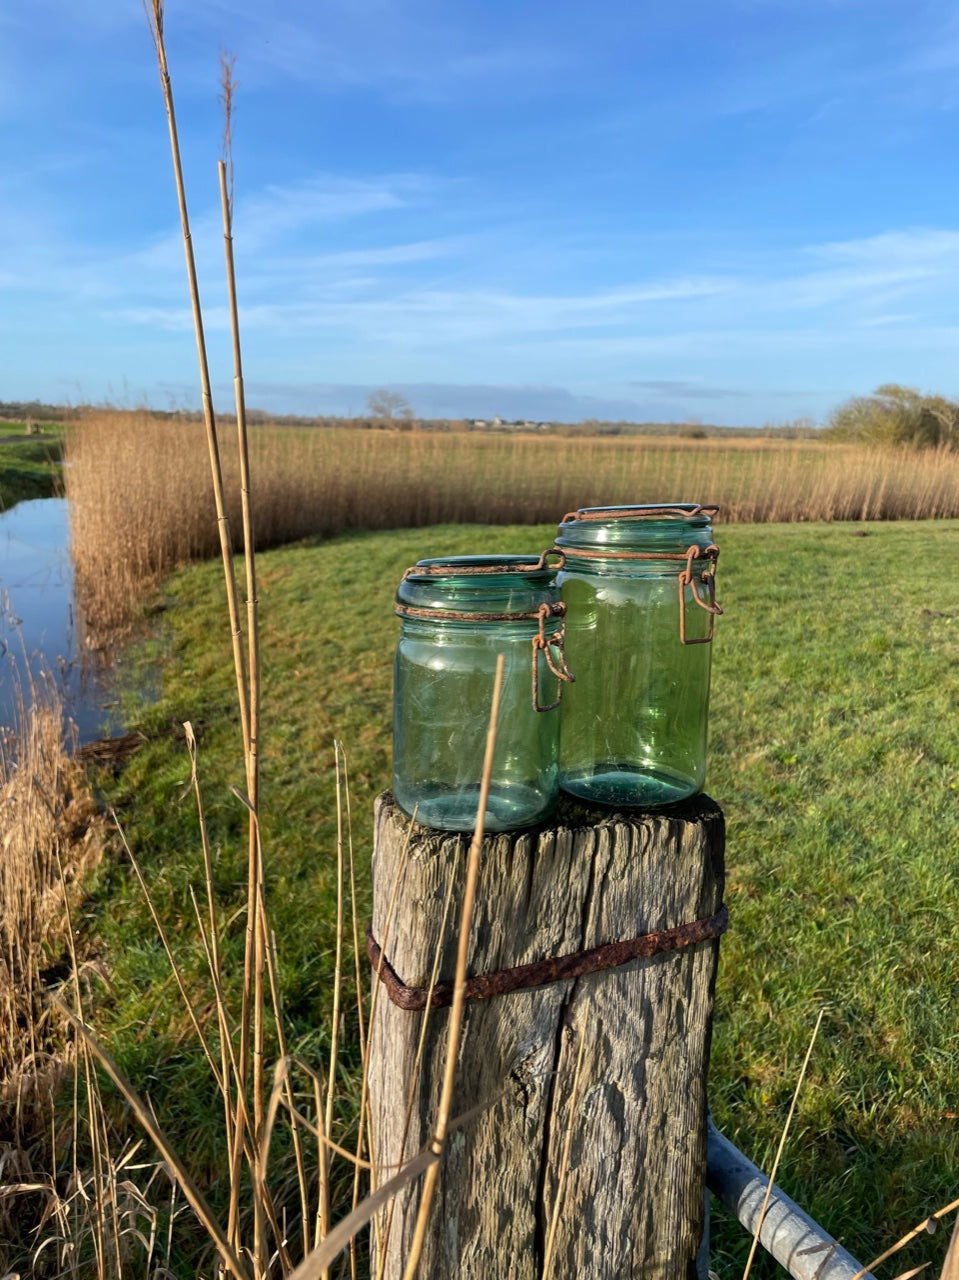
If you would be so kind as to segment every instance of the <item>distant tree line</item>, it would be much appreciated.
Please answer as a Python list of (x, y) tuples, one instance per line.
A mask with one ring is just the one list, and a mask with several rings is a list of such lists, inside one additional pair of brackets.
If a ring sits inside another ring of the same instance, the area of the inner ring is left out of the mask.
[(959, 450), (959, 403), (940, 395), (922, 394), (916, 389), (895, 384), (883, 384), (872, 395), (852, 397), (833, 411), (823, 431), (824, 438), (866, 444), (903, 446), (915, 449), (942, 448)]
[(0, 402), (0, 419), (16, 422), (42, 421), (53, 422), (69, 420), (76, 417), (76, 410), (70, 407), (51, 405), (36, 401), (20, 402)]
[[(698, 421), (666, 422), (605, 421), (591, 417), (576, 423), (485, 420), (465, 418), (418, 418), (409, 402), (397, 392), (383, 388), (369, 394), (364, 412), (356, 416), (278, 414), (250, 407), (246, 415), (251, 425), (309, 428), (353, 427), (373, 430), (447, 432), (470, 431), (497, 432), (545, 431), (558, 436), (658, 436), (692, 441), (713, 438), (767, 438), (785, 440), (847, 441), (869, 445), (889, 445), (920, 449), (933, 448), (959, 449), (959, 401), (895, 384), (883, 384), (872, 395), (854, 396), (833, 410), (821, 428), (808, 418), (758, 427), (717, 425)], [(129, 412), (109, 406), (58, 406), (35, 401), (0, 401), (0, 419), (24, 422), (56, 422), (77, 419), (87, 413)], [(203, 421), (197, 409), (182, 408), (170, 410), (143, 409), (151, 418)], [(217, 415), (224, 422), (234, 421), (233, 414), (226, 410)]]

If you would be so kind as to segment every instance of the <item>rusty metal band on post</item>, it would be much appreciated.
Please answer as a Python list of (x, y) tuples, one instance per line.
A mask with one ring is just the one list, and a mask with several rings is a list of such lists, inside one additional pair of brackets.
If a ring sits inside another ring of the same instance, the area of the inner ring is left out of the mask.
[[(728, 929), (728, 909), (725, 904), (713, 916), (625, 941), (608, 943), (582, 951), (471, 977), (465, 983), (466, 1000), (485, 999), (572, 979), (618, 967), (632, 960), (677, 951), (719, 936)], [(451, 1006), (455, 984), (451, 981), (439, 981), (432, 987), (411, 987), (404, 984), (383, 954), (370, 925), (366, 931), (367, 953), (374, 972), (384, 984), (391, 1001), (400, 1008), (412, 1012)]]

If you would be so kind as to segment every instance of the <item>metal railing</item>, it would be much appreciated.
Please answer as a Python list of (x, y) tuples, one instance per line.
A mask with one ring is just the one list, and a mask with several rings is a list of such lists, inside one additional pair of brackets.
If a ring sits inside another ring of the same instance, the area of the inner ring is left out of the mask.
[[(763, 1248), (796, 1280), (875, 1280), (835, 1239), (774, 1185), (763, 1218), (759, 1241)], [(769, 1183), (768, 1178), (723, 1135), (710, 1120), (708, 1126), (707, 1189), (730, 1210), (751, 1236), (755, 1234)]]

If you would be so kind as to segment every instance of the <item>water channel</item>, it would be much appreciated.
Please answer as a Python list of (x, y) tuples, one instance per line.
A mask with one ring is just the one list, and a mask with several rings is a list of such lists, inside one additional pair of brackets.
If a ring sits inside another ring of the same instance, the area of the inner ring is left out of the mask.
[(29, 701), (28, 667), (35, 683), (55, 679), (63, 696), (67, 715), (77, 724), (81, 742), (89, 742), (117, 731), (118, 726), (105, 679), (91, 670), (80, 648), (78, 614), (74, 598), (73, 568), (69, 548), (69, 513), (66, 499), (41, 499), (21, 502), (0, 514), (0, 730), (16, 727), (18, 691)]

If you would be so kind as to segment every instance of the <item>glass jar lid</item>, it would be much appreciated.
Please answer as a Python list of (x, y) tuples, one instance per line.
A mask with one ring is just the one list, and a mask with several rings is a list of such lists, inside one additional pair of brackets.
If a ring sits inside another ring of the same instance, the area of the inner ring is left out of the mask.
[(396, 596), (397, 612), (417, 611), (456, 612), (471, 615), (507, 614), (521, 616), (535, 615), (542, 604), (555, 605), (559, 600), (555, 568), (547, 564), (545, 555), (468, 555), (421, 560), (405, 572)]
[(661, 550), (664, 554), (684, 552), (692, 545), (707, 546), (711, 541), (711, 519), (720, 511), (717, 505), (679, 503), (583, 508), (566, 515), (560, 523), (556, 547), (572, 551), (579, 547), (600, 550), (604, 547), (643, 548), (653, 552)]

